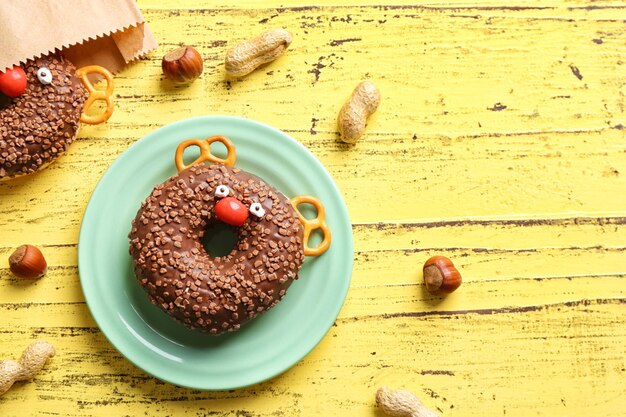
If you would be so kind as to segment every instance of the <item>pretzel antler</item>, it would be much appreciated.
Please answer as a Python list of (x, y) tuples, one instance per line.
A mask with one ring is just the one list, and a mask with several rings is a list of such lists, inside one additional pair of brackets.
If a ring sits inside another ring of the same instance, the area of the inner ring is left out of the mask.
[[(175, 157), (175, 162), (179, 172), (190, 167), (190, 166), (208, 161), (215, 163), (220, 163), (232, 168), (235, 164), (236, 158), (236, 153), (234, 144), (227, 138), (223, 136), (212, 136), (204, 139), (191, 139), (184, 141), (177, 146)], [(200, 149), (200, 156), (189, 165), (184, 165), (183, 156), (185, 149), (190, 146), (198, 146)], [(224, 159), (219, 158), (212, 154), (210, 145), (215, 142), (220, 142), (225, 145), (227, 152), (227, 157)]]
[[(317, 256), (322, 254), (329, 248), (331, 241), (331, 233), (329, 228), (325, 221), (325, 210), (323, 205), (320, 200), (315, 197), (307, 195), (301, 195), (290, 199), (304, 228), (303, 244), (304, 246), (304, 254), (308, 256)], [(298, 206), (304, 203), (308, 203), (314, 206), (318, 213), (316, 218), (311, 220), (304, 217), (298, 209)], [(312, 232), (317, 229), (320, 229), (324, 236), (322, 242), (315, 248), (309, 247), (309, 239)]]

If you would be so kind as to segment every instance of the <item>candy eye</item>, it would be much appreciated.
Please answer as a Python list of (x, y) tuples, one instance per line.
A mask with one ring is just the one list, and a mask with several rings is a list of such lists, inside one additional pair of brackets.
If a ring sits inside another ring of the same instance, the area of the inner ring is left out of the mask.
[(261, 204), (257, 202), (251, 204), (249, 209), (250, 213), (251, 213), (257, 217), (262, 217), (265, 215), (265, 211)]
[(37, 74), (38, 80), (43, 84), (50, 84), (52, 81), (52, 75), (49, 69), (44, 67), (38, 69)]
[(225, 197), (229, 195), (230, 191), (230, 189), (225, 185), (218, 185), (215, 190), (215, 195), (218, 197)]

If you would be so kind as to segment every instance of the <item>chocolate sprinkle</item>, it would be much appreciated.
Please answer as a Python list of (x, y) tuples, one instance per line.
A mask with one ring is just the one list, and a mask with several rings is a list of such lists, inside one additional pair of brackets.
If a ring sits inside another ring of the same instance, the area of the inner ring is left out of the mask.
[[(194, 165), (155, 187), (150, 195), (143, 203), (132, 223), (130, 235), (130, 252), (134, 261), (134, 270), (139, 282), (146, 291), (151, 302), (188, 327), (213, 334), (238, 330), (242, 324), (273, 307), (285, 295), (288, 288), (297, 277), (303, 261), (303, 230), (294, 208), (285, 196), (254, 175), (214, 163), (214, 165)], [(214, 195), (217, 185), (226, 185), (231, 189), (230, 197), (235, 197), (247, 207), (259, 201), (267, 213), (260, 219), (251, 214), (243, 226), (237, 228), (238, 240), (233, 251), (226, 256), (211, 258), (200, 242), (206, 229), (217, 220), (214, 215), (214, 206), (220, 198)]]
[[(50, 163), (60, 156), (74, 140), (80, 124), (79, 119), (88, 93), (76, 75), (76, 68), (59, 54), (53, 54), (29, 61), (22, 67), (27, 74), (27, 86), (23, 94), (0, 107), (0, 179), (29, 174)], [(42, 67), (49, 68), (52, 75), (52, 83), (45, 85), (38, 80), (37, 70)]]

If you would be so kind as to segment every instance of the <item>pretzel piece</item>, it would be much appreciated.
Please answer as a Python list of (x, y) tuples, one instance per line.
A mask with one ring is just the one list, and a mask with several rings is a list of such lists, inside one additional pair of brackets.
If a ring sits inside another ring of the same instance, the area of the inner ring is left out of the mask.
[[(224, 164), (228, 167), (232, 167), (235, 165), (236, 157), (235, 145), (227, 138), (223, 136), (212, 136), (204, 139), (191, 139), (181, 142), (176, 149), (175, 158), (176, 166), (179, 172), (193, 165), (207, 161)], [(200, 156), (189, 165), (184, 165), (183, 156), (185, 149), (190, 146), (198, 146), (200, 149)], [(221, 142), (227, 148), (227, 156), (225, 160), (212, 155), (210, 145), (215, 142)]]
[[(295, 209), (300, 221), (304, 228), (304, 234), (303, 238), (304, 252), (305, 256), (317, 256), (322, 254), (329, 248), (331, 241), (331, 234), (330, 229), (325, 221), (325, 209), (320, 200), (315, 197), (307, 195), (295, 196), (290, 200)], [(314, 206), (318, 213), (316, 218), (311, 220), (304, 217), (297, 207), (304, 203), (308, 203)], [(312, 249), (309, 245), (309, 239), (312, 232), (317, 229), (320, 229), (324, 236), (322, 242), (316, 247)]]
[[(87, 124), (98, 124), (107, 121), (113, 113), (114, 107), (112, 98), (113, 88), (113, 76), (108, 70), (103, 67), (96, 65), (93, 65), (80, 68), (75, 72), (89, 93), (89, 95), (84, 105), (83, 112), (81, 115), (80, 121)], [(103, 91), (97, 90), (88, 78), (88, 74), (96, 73), (101, 75), (106, 79), (107, 83), (106, 89)], [(107, 107), (102, 114), (95, 116), (88, 115), (87, 113), (94, 103), (94, 102), (100, 100), (105, 102)]]

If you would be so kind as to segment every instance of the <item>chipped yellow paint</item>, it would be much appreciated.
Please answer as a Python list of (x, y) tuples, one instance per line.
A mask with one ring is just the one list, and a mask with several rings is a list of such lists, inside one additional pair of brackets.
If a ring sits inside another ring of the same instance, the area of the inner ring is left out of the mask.
[[(445, 416), (624, 416), (626, 376), (626, 165), (625, 104), (626, 8), (621, 1), (518, 0), (503, 7), (500, 2), (435, 0), (419, 6), (403, 0), (382, 0), (369, 7), (365, 1), (322, 2), (319, 6), (288, 0), (275, 8), (260, 0), (229, 2), (140, 0), (140, 5), (162, 47), (158, 53), (129, 67), (116, 77), (117, 111), (106, 125), (83, 127), (79, 139), (59, 161), (36, 175), (0, 185), (0, 259), (6, 260), (14, 247), (26, 242), (41, 246), (51, 266), (46, 278), (29, 284), (11, 277), (5, 260), (0, 263), (0, 355), (14, 357), (33, 339), (44, 338), (55, 344), (58, 354), (33, 382), (19, 384), (0, 399), (0, 416), (50, 415), (269, 416), (383, 416), (373, 407), (373, 392), (382, 384), (411, 388)], [(198, 392), (161, 383), (128, 363), (106, 340), (89, 315), (78, 281), (76, 247), (81, 218), (92, 189), (111, 162), (138, 138), (164, 124), (192, 115), (233, 114), (260, 120), (290, 133), (323, 162), (340, 186), (354, 222), (355, 264), (351, 290), (334, 328), (311, 354), (284, 375), (254, 387), (232, 392)], [(295, 39), (286, 56), (241, 80), (225, 79), (222, 60), (228, 46), (274, 25), (291, 29)], [(384, 96), (379, 110), (370, 120), (367, 133), (354, 148), (337, 142), (335, 114), (357, 82), (368, 76), (376, 82)], [(205, 74), (190, 87), (174, 87), (161, 79), (161, 53), (181, 43), (195, 45), (205, 57)], [(464, 275), (463, 287), (444, 300), (424, 293), (421, 283), (421, 264), (434, 253), (450, 256)]]

